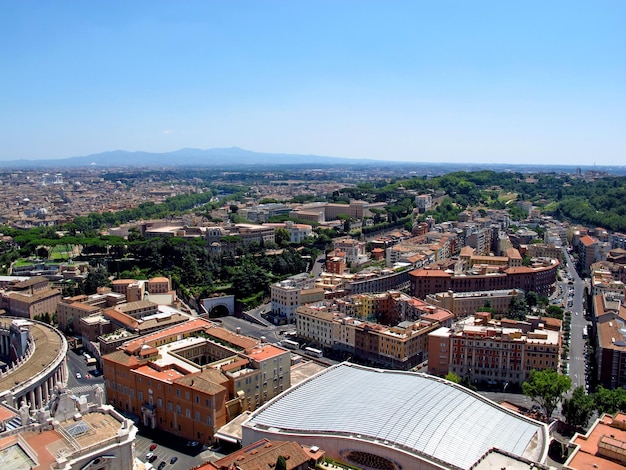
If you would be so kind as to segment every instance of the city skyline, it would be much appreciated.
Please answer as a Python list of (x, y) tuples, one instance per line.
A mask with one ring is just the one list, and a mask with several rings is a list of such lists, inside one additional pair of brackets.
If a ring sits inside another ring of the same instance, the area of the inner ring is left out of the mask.
[(162, 153), (186, 147), (200, 148), (241, 147), (259, 152), (319, 155), (380, 160), (426, 162), (527, 163), (621, 165), (626, 142), (623, 130), (626, 99), (626, 61), (620, 49), (626, 38), (622, 22), (626, 8), (622, 2), (529, 2), (514, 4), (486, 1), (467, 3), (443, 2), (239, 2), (117, 2), (97, 3), (1, 2), (0, 41), (5, 47), (1, 59), (5, 72), (0, 78), (3, 94), (0, 116), (0, 160), (67, 158), (119, 149)]

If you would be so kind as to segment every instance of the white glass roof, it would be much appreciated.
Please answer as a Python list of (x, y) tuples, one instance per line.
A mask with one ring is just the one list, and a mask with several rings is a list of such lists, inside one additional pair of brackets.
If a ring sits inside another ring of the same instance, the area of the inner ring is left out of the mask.
[(528, 449), (545, 446), (543, 425), (515, 414), (461, 387), (431, 376), (412, 373), (372, 369), (345, 363), (329, 369), (289, 390), (254, 412), (245, 426), (310, 434), (347, 434), (360, 439), (376, 441), (392, 447), (434, 458), (460, 468), (469, 468), (482, 455), (493, 447), (521, 456)]

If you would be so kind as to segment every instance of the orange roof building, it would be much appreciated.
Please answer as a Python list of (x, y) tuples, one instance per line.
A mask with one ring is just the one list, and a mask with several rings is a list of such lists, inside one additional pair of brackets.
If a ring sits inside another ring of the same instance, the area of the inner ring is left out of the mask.
[(288, 350), (231, 332), (206, 319), (196, 318), (129, 341), (114, 352), (103, 356), (107, 401), (120, 410), (140, 416), (144, 425), (163, 430), (187, 439), (210, 443), (218, 429), (245, 410), (252, 410), (290, 387), (290, 354)]
[(606, 414), (597, 419), (586, 434), (575, 433), (569, 444), (575, 448), (563, 467), (564, 470), (591, 470), (595, 469), (610, 470), (623, 470), (626, 465), (626, 414), (619, 413), (614, 416)]
[(220, 459), (200, 466), (194, 470), (230, 470), (234, 468), (238, 470), (249, 470), (270, 469), (274, 467), (279, 457), (282, 456), (286, 459), (286, 466), (287, 470), (305, 470), (309, 468), (309, 461), (320, 463), (323, 459), (325, 453), (317, 447), (310, 447), (302, 446), (296, 442), (290, 441), (271, 441), (267, 439), (263, 439)]

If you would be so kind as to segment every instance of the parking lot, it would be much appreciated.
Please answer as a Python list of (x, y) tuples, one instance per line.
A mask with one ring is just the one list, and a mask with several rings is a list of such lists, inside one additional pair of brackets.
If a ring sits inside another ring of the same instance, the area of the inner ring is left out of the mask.
[[(140, 427), (140, 430), (135, 441), (135, 454), (141, 461), (146, 462), (146, 457), (150, 452), (154, 455), (150, 462), (154, 468), (158, 468), (160, 464), (162, 469), (182, 469), (186, 470), (206, 462), (217, 460), (225, 455), (199, 444), (195, 445), (189, 445), (189, 442), (167, 433), (160, 431), (154, 431)], [(175, 458), (175, 462), (171, 463), (173, 458)]]

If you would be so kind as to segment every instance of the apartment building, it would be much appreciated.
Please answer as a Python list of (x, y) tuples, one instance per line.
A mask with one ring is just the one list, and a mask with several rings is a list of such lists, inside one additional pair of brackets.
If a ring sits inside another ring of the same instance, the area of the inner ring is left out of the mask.
[(4, 304), (9, 314), (17, 317), (32, 318), (47, 314), (53, 316), (56, 312), (57, 306), (61, 299), (61, 289), (49, 288), (35, 291), (24, 290), (19, 292), (6, 292), (2, 294), (3, 300), (2, 304)]
[(412, 266), (407, 263), (398, 263), (397, 265), (387, 268), (382, 269), (378, 268), (369, 269), (356, 274), (345, 282), (344, 288), (347, 295), (362, 293), (381, 292), (392, 290), (400, 290), (407, 289), (410, 284), (410, 270)]
[(626, 234), (617, 232), (612, 234), (611, 234), (609, 239), (611, 247), (614, 248), (626, 249)]
[(303, 287), (291, 280), (284, 280), (270, 286), (271, 301), (272, 307), (272, 315), (289, 323), (295, 322), (295, 313), (297, 308), (301, 305), (308, 303), (317, 302), (324, 299), (324, 289), (316, 287)]
[(333, 244), (336, 251), (344, 253), (346, 262), (349, 265), (356, 265), (365, 262), (368, 258), (365, 249), (365, 243), (361, 241), (350, 238), (336, 239)]
[(387, 326), (372, 322), (362, 321), (337, 311), (330, 311), (324, 308), (310, 307), (300, 307), (296, 313), (296, 324), (298, 336), (323, 347), (332, 349), (361, 360), (369, 361), (382, 366), (402, 370), (408, 370), (423, 362), (427, 357), (428, 334), (440, 327), (438, 322), (432, 323), (428, 321), (404, 322), (396, 326)]
[(181, 437), (206, 443), (213, 442), (215, 431), (245, 410), (252, 410), (277, 395), (290, 386), (290, 354), (288, 350), (228, 331), (204, 319), (197, 318), (127, 342), (118, 350), (103, 356), (104, 373), (107, 401), (118, 409), (139, 415), (145, 426), (166, 431)]
[(520, 289), (526, 292), (533, 291), (540, 295), (548, 295), (554, 290), (557, 277), (557, 271), (560, 264), (557, 259), (534, 259), (531, 265), (514, 267), (508, 266), (480, 266), (461, 272), (455, 272), (447, 269), (425, 268), (415, 270), (410, 273), (411, 295), (420, 298), (424, 298), (428, 295), (446, 291), (465, 292), (510, 289)]
[(463, 378), (467, 378), (473, 383), (481, 382), (491, 384), (520, 384), (529, 379), (531, 370), (558, 369), (561, 349), (560, 321), (535, 317), (531, 318), (530, 322), (519, 322), (508, 320), (500, 322), (492, 320), (489, 313), (483, 312), (456, 323), (453, 328), (439, 328), (430, 335), (428, 348), (429, 372), (434, 375), (445, 376), (448, 372), (452, 372)]
[(585, 235), (580, 238), (577, 248), (579, 256), (578, 263), (578, 269), (582, 274), (589, 273), (591, 265), (597, 260), (597, 256), (599, 249), (599, 244), (595, 239), (588, 235)]
[(616, 280), (610, 271), (601, 269), (595, 269), (592, 267), (591, 279), (592, 293), (593, 296), (606, 294), (624, 301), (626, 297), (626, 285), (620, 280)]
[(421, 213), (423, 213), (429, 209), (432, 205), (432, 195), (430, 194), (420, 194), (415, 197), (415, 201), (416, 207), (419, 211)]
[(58, 325), (61, 330), (66, 332), (71, 331), (77, 334), (81, 334), (80, 319), (102, 312), (104, 308), (113, 307), (118, 304), (126, 302), (126, 298), (124, 294), (106, 291), (106, 289), (101, 289), (101, 293), (89, 295), (80, 295), (61, 299), (57, 306), (57, 319)]
[(598, 294), (593, 297), (594, 326), (597, 337), (596, 359), (597, 365), (597, 380), (603, 387), (612, 389), (626, 387), (626, 333), (626, 307), (621, 299), (611, 294)]
[(532, 244), (528, 245), (527, 250), (527, 255), (532, 258), (551, 258), (559, 260), (559, 262), (563, 262), (563, 250), (562, 246), (558, 246), (553, 243), (540, 243), (536, 244)]
[(455, 317), (461, 318), (466, 317), (484, 309), (482, 308), (489, 307), (495, 314), (503, 314), (508, 312), (512, 299), (518, 297), (524, 297), (524, 292), (519, 289), (506, 289), (499, 290), (472, 292), (457, 292), (449, 291), (426, 295), (425, 300), (428, 304), (448, 310), (453, 313)]
[(228, 235), (237, 236), (241, 237), (244, 244), (248, 244), (254, 242), (261, 244), (265, 242), (275, 242), (275, 227), (251, 224), (235, 224), (234, 226), (228, 227)]
[(288, 231), (290, 235), (290, 243), (302, 243), (306, 239), (315, 235), (312, 226), (307, 224), (295, 223), (292, 221), (287, 221), (283, 223), (264, 223), (263, 226), (272, 227), (275, 229), (282, 228)]

